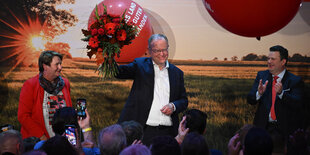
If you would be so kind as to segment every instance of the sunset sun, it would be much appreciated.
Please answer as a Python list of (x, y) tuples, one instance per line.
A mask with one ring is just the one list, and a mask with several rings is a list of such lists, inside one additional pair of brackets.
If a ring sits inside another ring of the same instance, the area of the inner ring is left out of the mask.
[(45, 46), (46, 42), (47, 44), (46, 39), (42, 36), (38, 35), (34, 35), (32, 36), (31, 36), (29, 41), (30, 41), (29, 43), (34, 50), (36, 51), (40, 51), (44, 50)]
[(6, 76), (19, 65), (26, 66), (37, 65), (37, 59), (36, 59), (39, 55), (40, 51), (44, 49), (45, 45), (47, 42), (47, 36), (43, 37), (47, 29), (46, 22), (42, 23), (39, 21), (39, 17), (37, 16), (33, 18), (27, 15), (27, 20), (22, 20), (17, 17), (12, 11), (9, 11), (13, 17), (16, 23), (8, 22), (4, 19), (0, 19), (0, 22), (6, 25), (10, 30), (6, 32), (0, 32), (0, 36), (7, 39), (0, 44), (0, 48), (8, 49), (7, 53), (9, 53), (4, 57), (0, 58), (0, 61), (4, 61), (12, 58), (16, 58), (16, 62), (6, 74)]

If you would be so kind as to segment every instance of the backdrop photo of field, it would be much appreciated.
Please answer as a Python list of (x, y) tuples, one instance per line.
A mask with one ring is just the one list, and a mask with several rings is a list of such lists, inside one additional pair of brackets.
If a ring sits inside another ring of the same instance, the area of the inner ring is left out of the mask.
[[(222, 61), (206, 61), (176, 60), (169, 60), (174, 64), (184, 71), (184, 79), (189, 101), (189, 108), (196, 108), (202, 110), (208, 114), (206, 139), (210, 148), (221, 150), (225, 155), (228, 141), (241, 126), (252, 123), (256, 106), (251, 106), (246, 103), (246, 95), (250, 90), (255, 78), (257, 71), (266, 69), (266, 62)], [(95, 61), (85, 58), (75, 58), (71, 59), (64, 59), (62, 75), (70, 80), (71, 88), (71, 97), (75, 107), (75, 102), (77, 98), (87, 98), (87, 108), (90, 114), (95, 137), (97, 137), (98, 131), (102, 128), (115, 123), (117, 120), (129, 94), (132, 82), (131, 80), (120, 80), (116, 79), (104, 80), (100, 79), (95, 71), (97, 67)], [(1, 88), (0, 125), (11, 124), (19, 131), (20, 125), (17, 119), (17, 113), (20, 89), (25, 81), (38, 73), (38, 67), (18, 67), (11, 72), (7, 74), (8, 67), (0, 67), (1, 75)], [(307, 94), (310, 93), (310, 63), (289, 63), (288, 69), (295, 74), (303, 77), (306, 85)]]

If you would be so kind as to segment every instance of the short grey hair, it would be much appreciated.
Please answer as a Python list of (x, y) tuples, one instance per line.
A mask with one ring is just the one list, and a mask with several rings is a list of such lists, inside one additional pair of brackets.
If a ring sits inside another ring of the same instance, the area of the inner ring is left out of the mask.
[(105, 128), (100, 131), (98, 139), (98, 144), (100, 149), (100, 153), (106, 155), (115, 155), (120, 153), (127, 145), (126, 141), (126, 137), (125, 133), (120, 125), (116, 124), (115, 124)]
[(0, 154), (4, 153), (1, 151), (7, 151), (8, 149), (12, 149), (11, 146), (19, 143), (20, 145), (19, 151), (22, 152), (23, 152), (23, 142), (21, 133), (19, 131), (11, 129), (1, 133), (0, 136)]
[(133, 144), (135, 145), (131, 145), (124, 149), (120, 154), (121, 155), (151, 155), (151, 152), (149, 148), (144, 145), (140, 144)]
[(156, 40), (164, 39), (166, 41), (167, 45), (168, 48), (169, 46), (169, 45), (167, 37), (163, 34), (153, 34), (148, 40), (148, 49), (151, 49), (153, 45), (152, 44), (153, 41)]

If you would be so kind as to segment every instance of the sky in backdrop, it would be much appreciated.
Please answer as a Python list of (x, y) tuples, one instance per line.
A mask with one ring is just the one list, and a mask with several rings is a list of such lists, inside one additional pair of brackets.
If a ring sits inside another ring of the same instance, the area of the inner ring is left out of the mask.
[[(255, 53), (259, 55), (266, 54), (267, 56), (269, 47), (276, 45), (282, 45), (288, 49), (290, 54), (297, 53), (304, 55), (310, 56), (310, 2), (304, 2), (299, 11), (291, 22), (278, 32), (262, 37), (260, 41), (254, 38), (239, 36), (228, 31), (221, 27), (209, 14), (205, 8), (203, 0), (135, 0), (143, 9), (149, 17), (154, 33), (163, 33), (167, 35), (170, 43), (169, 59), (180, 59), (185, 60), (189, 59), (196, 60), (212, 60), (215, 56), (222, 60), (225, 58), (229, 59), (233, 56), (237, 56), (239, 60), (244, 56), (250, 53)], [(54, 38), (54, 42), (63, 42), (69, 44), (70, 48), (70, 52), (73, 57), (87, 57), (86, 53), (87, 51), (86, 47), (87, 43), (80, 40), (83, 36), (81, 29), (86, 29), (90, 13), (101, 0), (75, 0), (75, 4), (63, 4), (57, 5), (56, 9), (64, 9), (70, 12), (77, 17), (77, 21), (74, 26), (68, 28), (67, 32)], [(7, 1), (2, 0), (2, 3), (7, 3)]]

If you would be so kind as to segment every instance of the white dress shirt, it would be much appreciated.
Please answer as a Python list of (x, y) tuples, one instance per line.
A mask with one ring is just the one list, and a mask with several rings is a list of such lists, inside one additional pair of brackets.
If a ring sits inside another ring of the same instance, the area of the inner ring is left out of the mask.
[(172, 126), (172, 121), (171, 117), (164, 114), (160, 111), (165, 105), (169, 104), (170, 88), (169, 77), (168, 72), (169, 64), (167, 60), (166, 65), (161, 71), (158, 65), (153, 62), (155, 75), (154, 76), (154, 94), (152, 104), (148, 118), (146, 124), (152, 126), (164, 125), (167, 126)]

